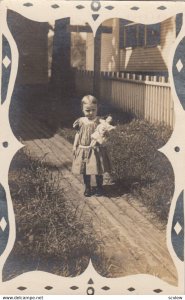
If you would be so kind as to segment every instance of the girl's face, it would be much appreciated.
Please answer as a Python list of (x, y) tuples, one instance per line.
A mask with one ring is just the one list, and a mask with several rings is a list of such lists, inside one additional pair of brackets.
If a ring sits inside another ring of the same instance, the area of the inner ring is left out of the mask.
[(83, 110), (82, 110), (84, 114), (84, 116), (88, 118), (89, 120), (93, 120), (97, 115), (97, 104), (83, 104)]

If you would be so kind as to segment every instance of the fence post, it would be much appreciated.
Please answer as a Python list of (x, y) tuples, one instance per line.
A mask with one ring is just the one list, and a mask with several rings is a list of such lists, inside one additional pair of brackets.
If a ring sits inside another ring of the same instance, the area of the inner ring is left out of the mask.
[(156, 82), (157, 82), (157, 76), (153, 76), (153, 81)]
[(165, 77), (163, 75), (162, 77), (161, 80), (162, 78), (161, 82), (164, 83), (165, 83)]

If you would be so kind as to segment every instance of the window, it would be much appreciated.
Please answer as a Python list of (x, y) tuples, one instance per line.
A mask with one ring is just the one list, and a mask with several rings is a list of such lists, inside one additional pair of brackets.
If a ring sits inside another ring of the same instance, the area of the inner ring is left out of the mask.
[(181, 29), (183, 21), (183, 15), (184, 14), (180, 13), (176, 15), (176, 37), (178, 35)]
[(136, 47), (137, 45), (137, 25), (135, 24), (130, 24), (125, 26), (125, 41), (126, 47)]
[(145, 45), (145, 25), (140, 24), (139, 23), (137, 27), (138, 29), (138, 39), (137, 46), (142, 47), (146, 46)]
[(146, 46), (158, 46), (156, 45), (160, 44), (160, 24), (158, 23), (159, 24), (147, 25), (146, 28)]
[(160, 25), (159, 23), (150, 25), (147, 25), (129, 22), (130, 21), (120, 20), (120, 49), (126, 48), (129, 47), (147, 47), (156, 46), (160, 44)]
[(120, 49), (123, 49), (125, 46), (125, 24), (126, 26), (129, 22), (129, 21), (122, 19), (120, 19), (119, 26), (119, 34), (120, 38), (119, 39), (120, 45)]

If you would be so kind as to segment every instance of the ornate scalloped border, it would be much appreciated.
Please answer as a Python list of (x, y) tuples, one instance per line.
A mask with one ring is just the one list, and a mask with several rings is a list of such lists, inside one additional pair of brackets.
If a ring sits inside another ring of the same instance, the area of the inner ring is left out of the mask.
[[(66, 17), (75, 17), (76, 20), (88, 22), (92, 29), (95, 35), (100, 24), (104, 21), (110, 18), (125, 18), (137, 22), (141, 22), (145, 24), (153, 24), (162, 21), (179, 13), (185, 13), (185, 3), (181, 2), (156, 1), (150, 2), (139, 1), (135, 2), (131, 1), (83, 1), (41, 0), (5, 0), (0, 3), (0, 16), (1, 24), (0, 29), (1, 39), (0, 43), (2, 43), (2, 33), (6, 38), (10, 45), (12, 55), (10, 79), (6, 99), (0, 106), (0, 118), (1, 122), (0, 133), (0, 162), (1, 168), (0, 177), (0, 181), (6, 192), (10, 227), (8, 244), (4, 252), (0, 258), (0, 294), (17, 294), (18, 292), (22, 294), (79, 294), (151, 294), (184, 294), (184, 263), (178, 259), (173, 249), (171, 241), (171, 228), (177, 199), (182, 190), (184, 190), (184, 178), (181, 174), (185, 174), (185, 140), (182, 135), (183, 129), (185, 129), (185, 113), (179, 101), (175, 90), (172, 72), (172, 64), (175, 51), (179, 43), (185, 34), (185, 21), (175, 42), (172, 46), (168, 66), (174, 105), (176, 119), (174, 131), (169, 141), (160, 151), (164, 153), (168, 158), (173, 166), (175, 177), (175, 190), (171, 205), (167, 228), (167, 246), (176, 267), (178, 274), (178, 286), (173, 286), (154, 276), (144, 274), (140, 274), (118, 278), (106, 278), (99, 275), (95, 270), (91, 262), (83, 274), (73, 278), (69, 277), (61, 277), (48, 273), (37, 271), (25, 273), (8, 282), (2, 282), (2, 270), (5, 262), (13, 247), (16, 237), (14, 212), (8, 182), (8, 173), (10, 164), (16, 152), (23, 146), (14, 136), (9, 123), (9, 109), (10, 103), (18, 68), (18, 49), (9, 29), (6, 20), (7, 9), (13, 10), (32, 20), (42, 22), (59, 19)], [(180, 152), (173, 151), (177, 145), (180, 149)], [(8, 142), (8, 147), (3, 147), (5, 141)], [(2, 62), (2, 51), (0, 51), (0, 59)], [(2, 44), (0, 44), (0, 49), (2, 49)]]

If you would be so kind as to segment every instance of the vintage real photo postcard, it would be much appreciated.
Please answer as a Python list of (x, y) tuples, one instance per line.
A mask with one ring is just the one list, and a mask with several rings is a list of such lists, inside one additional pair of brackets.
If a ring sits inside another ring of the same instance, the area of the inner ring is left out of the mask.
[(0, 294), (21, 295), (79, 295), (184, 295), (184, 197), (185, 175), (185, 37), (185, 2), (155, 1), (115, 1), (1, 0), (0, 5), (0, 57), (1, 61), (0, 144)]

